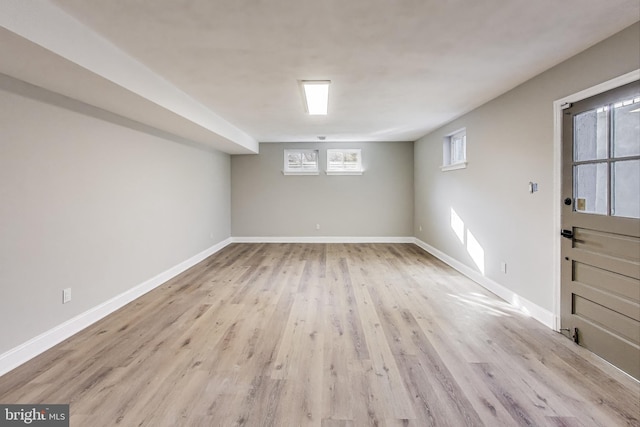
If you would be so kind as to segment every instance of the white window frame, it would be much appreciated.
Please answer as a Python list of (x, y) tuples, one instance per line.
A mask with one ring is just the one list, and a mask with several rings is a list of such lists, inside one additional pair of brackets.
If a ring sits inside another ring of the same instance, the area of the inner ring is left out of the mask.
[(467, 166), (466, 149), (466, 128), (462, 128), (445, 136), (443, 140), (443, 163), (441, 167), (441, 171), (448, 171), (466, 168)]
[[(319, 175), (319, 165), (320, 161), (319, 156), (319, 150), (311, 149), (284, 149), (284, 164), (282, 173), (285, 175)], [(303, 169), (302, 167), (299, 169), (294, 169), (290, 168), (288, 160), (289, 154), (299, 154), (303, 155), (310, 153), (315, 153), (315, 163), (314, 168)]]
[[(327, 154), (326, 163), (326, 175), (362, 175), (363, 171), (362, 162), (362, 149), (327, 149), (326, 156)], [(342, 167), (338, 167), (335, 165), (331, 165), (330, 162), (331, 154), (336, 152), (343, 153), (344, 155), (356, 153), (357, 155), (357, 163), (355, 168), (348, 169), (344, 167), (344, 162)]]

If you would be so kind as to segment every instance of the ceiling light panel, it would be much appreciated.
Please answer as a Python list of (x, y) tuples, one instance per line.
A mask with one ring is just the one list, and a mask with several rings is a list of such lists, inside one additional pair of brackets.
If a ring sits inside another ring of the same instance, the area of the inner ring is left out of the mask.
[(327, 115), (328, 111), (328, 102), (329, 86), (331, 82), (327, 80), (321, 81), (302, 81), (303, 91), (307, 112), (311, 115)]

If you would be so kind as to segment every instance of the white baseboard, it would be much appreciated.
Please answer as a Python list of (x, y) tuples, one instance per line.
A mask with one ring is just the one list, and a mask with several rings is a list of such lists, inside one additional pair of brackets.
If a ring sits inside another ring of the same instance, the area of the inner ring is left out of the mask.
[(164, 283), (232, 243), (232, 238), (228, 238), (223, 241), (201, 252), (173, 267), (142, 283), (94, 307), (8, 351), (0, 355), (0, 376), (19, 366), (115, 311)]
[(462, 274), (469, 278), (512, 305), (520, 311), (530, 316), (551, 329), (556, 329), (556, 317), (551, 311), (547, 310), (532, 302), (520, 296), (509, 289), (482, 275), (476, 271), (428, 244), (416, 238), (415, 237), (414, 243), (421, 248), (447, 264)]
[(273, 237), (266, 236), (268, 237), (233, 237), (232, 240), (235, 243), (414, 243), (415, 239), (412, 237), (361, 237), (339, 236), (317, 236), (297, 237), (293, 236)]

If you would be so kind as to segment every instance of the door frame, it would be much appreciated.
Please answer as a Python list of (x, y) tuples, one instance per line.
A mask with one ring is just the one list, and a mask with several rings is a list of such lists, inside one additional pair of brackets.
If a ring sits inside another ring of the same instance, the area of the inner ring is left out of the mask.
[(554, 219), (553, 230), (553, 283), (554, 293), (553, 297), (554, 319), (554, 330), (560, 332), (561, 312), (561, 221), (562, 177), (562, 106), (567, 103), (574, 103), (630, 83), (640, 80), (640, 68), (633, 71), (594, 86), (564, 97), (553, 102), (554, 119), (553, 183), (553, 215)]

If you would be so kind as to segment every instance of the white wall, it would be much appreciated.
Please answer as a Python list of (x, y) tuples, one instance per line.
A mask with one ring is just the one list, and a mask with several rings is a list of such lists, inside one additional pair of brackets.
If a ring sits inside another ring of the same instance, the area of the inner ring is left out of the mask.
[[(480, 268), (474, 262), (465, 245), (459, 241), (451, 227), (451, 208), (457, 213), (484, 251), (484, 276), (550, 312), (554, 310), (554, 292), (553, 250), (554, 240), (559, 238), (554, 229), (554, 204), (562, 201), (553, 199), (553, 118), (553, 101), (640, 68), (640, 25), (636, 24), (422, 138), (415, 145), (415, 236), (450, 257), (479, 272)], [(462, 127), (467, 128), (467, 169), (441, 172), (443, 136)], [(530, 195), (527, 190), (529, 180), (539, 184), (539, 192)], [(500, 261), (507, 262), (507, 274), (500, 272)]]
[[(334, 236), (359, 237), (401, 237), (412, 236), (413, 212), (413, 143), (398, 142), (320, 143), (260, 143), (260, 155), (232, 155), (232, 236), (237, 237), (311, 237)], [(360, 176), (329, 176), (324, 173), (326, 166), (326, 150), (330, 148), (361, 148), (365, 173)], [(320, 149), (320, 164), (322, 172), (316, 176), (286, 176), (282, 174), (284, 154), (286, 148)], [(320, 230), (316, 230), (316, 224), (320, 224)]]
[[(230, 159), (228, 155), (169, 140), (151, 129), (86, 105), (0, 75), (0, 354), (82, 313), (180, 263), (230, 236)], [(62, 305), (62, 288), (72, 288), (72, 302)]]

